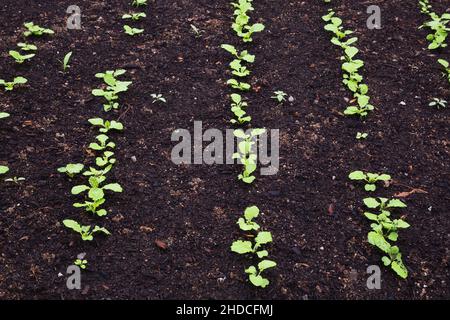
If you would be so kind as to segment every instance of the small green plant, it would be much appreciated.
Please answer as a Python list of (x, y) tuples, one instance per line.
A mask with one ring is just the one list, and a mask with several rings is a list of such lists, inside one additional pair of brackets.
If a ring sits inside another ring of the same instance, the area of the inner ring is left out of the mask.
[(429, 106), (434, 107), (436, 107), (438, 109), (442, 108), (446, 108), (447, 106), (447, 101), (443, 99), (436, 98), (432, 98), (434, 99), (429, 103)]
[(370, 209), (378, 209), (380, 213), (376, 214), (369, 212), (364, 212), (364, 216), (372, 222), (371, 226), (372, 230), (368, 234), (368, 242), (379, 249), (386, 254), (381, 260), (385, 266), (390, 266), (397, 274), (399, 276), (404, 279), (408, 277), (408, 271), (403, 262), (402, 255), (398, 246), (391, 245), (388, 241), (396, 242), (398, 238), (398, 231), (401, 229), (405, 229), (410, 227), (410, 225), (402, 219), (391, 219), (391, 210), (398, 208), (404, 208), (407, 206), (402, 201), (397, 199), (377, 198), (364, 198), (364, 205)]
[(101, 176), (97, 177), (93, 176), (89, 178), (89, 185), (78, 185), (73, 187), (71, 191), (72, 195), (78, 195), (87, 191), (88, 197), (94, 201), (98, 201), (104, 198), (106, 190), (118, 193), (121, 193), (123, 190), (119, 183), (112, 183), (101, 186), (102, 183), (106, 180), (106, 176)]
[(69, 52), (64, 56), (63, 63), (63, 71), (66, 72), (66, 70), (70, 67), (69, 62), (71, 58), (73, 52), (71, 52), (73, 51)]
[(134, 13), (124, 14), (122, 17), (122, 19), (130, 19), (134, 21), (138, 21), (139, 20), (146, 17), (146, 13), (142, 12), (137, 12), (139, 13)]
[(10, 50), (9, 53), (9, 54), (17, 63), (21, 64), (28, 60), (29, 60), (35, 56), (35, 54), (34, 53), (30, 54), (23, 55), (19, 52), (14, 50)]
[(87, 121), (92, 125), (95, 126), (100, 127), (99, 131), (101, 132), (99, 133), (107, 133), (111, 130), (114, 130), (121, 131), (124, 129), (123, 124), (114, 120), (108, 121), (110, 120), (104, 120), (100, 118), (92, 118)]
[(61, 167), (57, 169), (58, 172), (67, 174), (70, 178), (72, 178), (76, 175), (81, 173), (84, 168), (84, 165), (79, 163), (69, 163), (71, 164), (67, 164), (65, 167)]
[(93, 95), (103, 97), (109, 102), (103, 105), (105, 111), (109, 111), (112, 109), (119, 109), (119, 103), (117, 102), (119, 98), (119, 93), (126, 92), (128, 88), (132, 83), (131, 81), (121, 81), (116, 78), (126, 73), (126, 71), (122, 69), (119, 69), (114, 71), (107, 71), (104, 73), (98, 73), (94, 76), (101, 79), (106, 83), (106, 88), (102, 89), (94, 89), (92, 92)]
[(5, 173), (9, 172), (9, 168), (6, 166), (4, 166), (0, 165), (0, 175), (7, 174)]
[(264, 24), (258, 23), (254, 24), (250, 24), (250, 18), (248, 14), (249, 11), (253, 11), (254, 9), (252, 6), (252, 0), (240, 0), (231, 4), (235, 9), (234, 13), (235, 19), (234, 23), (232, 24), (232, 28), (238, 36), (242, 38), (243, 42), (252, 42), (252, 37), (254, 33), (262, 32), (265, 28)]
[(24, 84), (28, 82), (29, 81), (25, 78), (20, 76), (19, 77), (15, 77), (13, 81), (9, 82), (4, 81), (6, 80), (0, 79), (0, 85), (3, 85), (6, 91), (12, 91), (16, 85)]
[(366, 191), (368, 191), (372, 192), (376, 190), (376, 183), (379, 181), (387, 181), (391, 180), (391, 176), (387, 174), (367, 173), (362, 172), (364, 171), (354, 171), (349, 174), (349, 179), (359, 181), (365, 181), (366, 183), (364, 187)]
[(152, 95), (151, 93), (151, 97), (153, 98), (152, 104), (153, 102), (153, 104), (158, 102), (167, 103), (167, 100), (162, 96), (164, 95), (160, 94), (153, 93)]
[(255, 56), (251, 54), (246, 50), (243, 51), (239, 53), (235, 47), (231, 45), (227, 44), (222, 44), (221, 47), (222, 48), (234, 56), (236, 59), (246, 61), (244, 62), (250, 63), (254, 63), (255, 59)]
[(147, 0), (133, 0), (132, 3), (132, 5), (137, 7), (142, 6), (146, 6), (147, 4)]
[(204, 31), (199, 29), (199, 28), (192, 24), (191, 25), (190, 24), (191, 30), (195, 37), (198, 38), (202, 37), (202, 35), (204, 32)]
[(124, 29), (126, 34), (132, 36), (140, 34), (144, 32), (144, 29), (135, 28), (131, 27), (128, 25), (124, 25)]
[(21, 47), (21, 50), (26, 51), (35, 51), (37, 50), (37, 46), (33, 45), (34, 44), (23, 43), (19, 43), (17, 44), (20, 49)]
[(97, 136), (96, 137), (97, 142), (90, 143), (89, 146), (90, 149), (98, 151), (102, 151), (108, 148), (115, 148), (115, 143), (111, 141), (109, 141), (109, 137), (108, 136), (104, 134), (101, 134)]
[(247, 83), (243, 82), (240, 82), (234, 79), (229, 79), (226, 83), (234, 89), (237, 89), (241, 91), (248, 91), (251, 89), (251, 85)]
[(14, 176), (15, 177), (5, 179), (4, 181), (7, 182), (11, 182), (17, 185), (26, 180), (24, 177), (20, 177)]
[(247, 116), (245, 109), (248, 105), (247, 101), (243, 101), (242, 96), (238, 94), (231, 94), (231, 99), (232, 101), (231, 106), (231, 110), (235, 116), (237, 118), (235, 119), (230, 119), (231, 123), (235, 124), (237, 123), (241, 124), (252, 121), (251, 120), (251, 116)]
[(89, 260), (85, 259), (85, 253), (78, 255), (76, 260), (74, 261), (74, 265), (78, 266), (79, 268), (84, 270), (85, 269), (87, 268), (88, 261)]
[(269, 254), (267, 250), (261, 246), (271, 243), (273, 241), (271, 232), (265, 231), (260, 231), (261, 228), (259, 224), (255, 223), (253, 220), (259, 216), (260, 212), (259, 208), (255, 206), (252, 206), (245, 209), (243, 217), (239, 218), (237, 223), (242, 231), (248, 232), (251, 231), (255, 232), (255, 236), (254, 241), (242, 240), (234, 241), (231, 247), (231, 251), (240, 254), (252, 254), (259, 259), (263, 259), (255, 266), (251, 266), (244, 271), (248, 274), (250, 282), (255, 286), (264, 288), (270, 283), (268, 279), (264, 278), (261, 274), (266, 270), (274, 267), (277, 265), (274, 261), (266, 259)]
[(363, 140), (367, 138), (368, 137), (368, 133), (365, 133), (357, 132), (356, 139), (359, 140)]
[(6, 118), (10, 116), (11, 115), (5, 112), (0, 112), (0, 119), (2, 119)]
[(443, 73), (444, 77), (446, 77), (450, 84), (450, 64), (447, 60), (443, 59), (438, 59), (438, 63), (444, 68), (444, 72)]
[(27, 30), (23, 33), (26, 37), (34, 35), (35, 36), (49, 35), (54, 34), (54, 31), (50, 29), (44, 28), (34, 24), (33, 22), (28, 22), (23, 24)]
[(287, 94), (283, 91), (278, 90), (280, 91), (274, 91), (274, 96), (271, 97), (271, 98), (276, 100), (280, 103), (281, 103), (287, 100), (286, 99)]
[(265, 129), (254, 129), (250, 130), (250, 133), (245, 133), (242, 129), (234, 130), (234, 136), (241, 140), (238, 144), (238, 152), (233, 154), (233, 159), (238, 159), (244, 167), (243, 173), (239, 174), (238, 179), (243, 181), (245, 183), (249, 184), (253, 183), (256, 177), (253, 174), (257, 167), (257, 154), (253, 152), (253, 147), (256, 143), (257, 137), (262, 134), (265, 133)]
[(77, 233), (79, 233), (83, 241), (92, 241), (94, 238), (94, 234), (98, 233), (102, 233), (106, 235), (110, 235), (110, 233), (106, 228), (97, 226), (95, 226), (92, 230), (92, 226), (84, 226), (73, 220), (67, 219), (63, 221), (63, 223), (67, 228), (71, 229)]

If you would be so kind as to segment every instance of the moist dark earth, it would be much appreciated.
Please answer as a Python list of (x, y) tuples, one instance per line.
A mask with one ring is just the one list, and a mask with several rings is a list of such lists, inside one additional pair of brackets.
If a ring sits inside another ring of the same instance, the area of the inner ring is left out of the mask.
[[(232, 10), (229, 1), (190, 0), (148, 1), (147, 18), (134, 25), (145, 28), (145, 33), (131, 38), (123, 33), (121, 15), (131, 10), (130, 1), (46, 1), (2, 0), (0, 7), (0, 78), (9, 80), (18, 75), (26, 76), (28, 84), (11, 92), (0, 91), (0, 110), (12, 114), (0, 123), (0, 164), (11, 167), (7, 177), (26, 177), (21, 184), (0, 183), (0, 299), (449, 299), (450, 275), (449, 263), (450, 203), (449, 124), (448, 109), (438, 110), (427, 105), (435, 97), (450, 99), (449, 85), (436, 62), (438, 57), (450, 60), (448, 48), (431, 53), (427, 48), (426, 31), (417, 29), (426, 19), (415, 1), (334, 1), (329, 7), (321, 1), (281, 1), (255, 0), (252, 21), (265, 23), (267, 29), (254, 37), (253, 43), (243, 44), (231, 30)], [(237, 181), (240, 165), (176, 165), (171, 162), (171, 134), (177, 127), (193, 131), (193, 121), (203, 121), (203, 128), (231, 129), (229, 95), (232, 91), (227, 87), (229, 55), (219, 46), (227, 42), (256, 55), (251, 74), (252, 93), (247, 94), (253, 127), (280, 129), (280, 172), (273, 176), (259, 176), (251, 187)], [(363, 215), (362, 199), (367, 196), (361, 184), (349, 181), (348, 174), (354, 170), (388, 173), (394, 178), (389, 187), (381, 186), (375, 195), (391, 196), (416, 189), (424, 190), (401, 199), (409, 206), (395, 215), (403, 215), (412, 227), (401, 232), (398, 243), (410, 276), (403, 281), (389, 269), (381, 267), (381, 290), (367, 290), (367, 266), (380, 264), (381, 253), (365, 241), (370, 225)], [(72, 186), (85, 180), (77, 178), (72, 181), (55, 170), (70, 162), (92, 163), (94, 157), (86, 149), (97, 133), (86, 121), (96, 116), (123, 121), (125, 132), (110, 134), (115, 143), (118, 162), (109, 177), (123, 186), (125, 192), (108, 196), (109, 216), (98, 219), (71, 206), (81, 198), (69, 194)], [(340, 49), (332, 44), (321, 18), (332, 6), (348, 28), (356, 31), (360, 58), (365, 61), (364, 75), (376, 110), (363, 121), (342, 115), (352, 95), (341, 84)], [(252, 287), (243, 271), (252, 261), (230, 252), (230, 244), (242, 235), (235, 223), (245, 207), (256, 204), (264, 214), (258, 222), (273, 234), (274, 242), (268, 248), (278, 267), (266, 273), (271, 283), (265, 290)], [(121, 96), (121, 109), (104, 114), (100, 100), (89, 93), (101, 83), (94, 73), (125, 67), (125, 78), (133, 81), (129, 91)], [(33, 40), (39, 49), (35, 59), (19, 66), (6, 53), (24, 40), (23, 23), (29, 21), (54, 29), (56, 34)], [(85, 242), (61, 224), (65, 218), (105, 226), (113, 235)], [(86, 252), (88, 269), (82, 272), (82, 290), (67, 290), (66, 270), (80, 252)], [(74, 3), (81, 8), (82, 30), (66, 30), (66, 8)], [(370, 30), (366, 27), (367, 5), (379, 4), (382, 14), (382, 30)], [(271, 97), (276, 89), (285, 91), (295, 100), (278, 105)], [(69, 72), (62, 73), (61, 60), (68, 51), (74, 51)], [(446, 1), (431, 1), (435, 12), (448, 12)], [(151, 93), (162, 93), (168, 104), (152, 103)], [(191, 24), (204, 31), (199, 39), (192, 33)], [(355, 140), (358, 131), (370, 134), (366, 140)]]

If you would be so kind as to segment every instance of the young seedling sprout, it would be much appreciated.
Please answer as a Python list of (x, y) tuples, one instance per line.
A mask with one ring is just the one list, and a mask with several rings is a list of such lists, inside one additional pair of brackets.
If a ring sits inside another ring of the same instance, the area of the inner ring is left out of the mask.
[(25, 78), (20, 76), (19, 77), (15, 77), (12, 82), (6, 82), (5, 80), (1, 79), (0, 80), (0, 85), (3, 85), (6, 91), (12, 91), (16, 85), (23, 84), (27, 83), (29, 81)]
[(137, 21), (141, 19), (146, 17), (146, 14), (143, 12), (137, 12), (139, 13), (134, 13), (124, 14), (122, 17), (122, 19), (130, 19), (134, 21)]
[(447, 106), (447, 101), (443, 99), (437, 98), (433, 98), (433, 99), (429, 104), (429, 106), (434, 107), (436, 107), (438, 109), (442, 108), (446, 108)]
[(73, 51), (69, 52), (64, 56), (63, 63), (63, 71), (66, 72), (66, 70), (70, 67), (69, 62), (71, 58), (73, 52), (71, 52)]
[(138, 7), (142, 6), (146, 6), (147, 4), (147, 0), (133, 0), (132, 3), (132, 5)]
[(34, 24), (33, 22), (28, 22), (23, 24), (27, 30), (23, 33), (27, 37), (34, 35), (35, 36), (49, 35), (54, 34), (54, 31), (50, 29), (44, 28)]
[(144, 32), (144, 29), (135, 28), (131, 27), (128, 25), (124, 25), (124, 29), (126, 34), (132, 36), (140, 34)]
[(63, 167), (58, 168), (57, 171), (61, 173), (65, 173), (71, 178), (72, 178), (76, 175), (81, 173), (84, 168), (84, 165), (79, 163), (70, 163)]
[(92, 229), (92, 227), (90, 226), (84, 226), (75, 221), (70, 219), (67, 219), (63, 221), (63, 223), (67, 228), (72, 229), (72, 230), (80, 235), (83, 241), (92, 241), (94, 238), (94, 234), (98, 233), (102, 233), (106, 235), (110, 235), (110, 233), (106, 228), (102, 227), (96, 226)]
[(274, 91), (274, 96), (271, 97), (271, 98), (276, 100), (280, 103), (281, 103), (287, 100), (286, 99), (287, 94), (283, 91), (278, 90), (280, 91)]
[(35, 56), (35, 54), (34, 53), (23, 55), (17, 51), (13, 50), (10, 50), (9, 53), (10, 56), (19, 64), (25, 63), (24, 62), (29, 60)]
[(124, 129), (123, 124), (114, 120), (108, 121), (110, 120), (104, 120), (100, 118), (93, 118), (88, 120), (89, 123), (94, 126), (100, 127), (99, 131), (101, 132), (99, 133), (107, 133), (111, 130), (114, 130), (121, 131)]
[(37, 46), (33, 45), (34, 44), (23, 43), (19, 43), (17, 44), (20, 49), (21, 47), (21, 50), (26, 51), (35, 51), (37, 50)]
[(365, 187), (364, 187), (366, 191), (368, 191), (372, 192), (376, 190), (376, 182), (380, 181), (384, 181), (385, 182), (391, 180), (391, 176), (387, 174), (367, 173), (362, 172), (364, 171), (354, 171), (349, 174), (349, 179), (359, 181), (364, 181), (366, 182)]
[(167, 103), (167, 101), (163, 96), (162, 94), (157, 94), (153, 93), (152, 95), (151, 93), (151, 97), (153, 98), (152, 104), (153, 102), (153, 104), (158, 102)]

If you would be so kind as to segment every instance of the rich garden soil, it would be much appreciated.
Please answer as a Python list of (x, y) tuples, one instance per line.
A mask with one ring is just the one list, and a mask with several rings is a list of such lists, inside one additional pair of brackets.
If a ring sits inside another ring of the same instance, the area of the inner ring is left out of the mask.
[[(10, 165), (10, 176), (23, 176), (27, 180), (21, 184), (5, 183), (0, 184), (0, 298), (7, 299), (410, 299), (450, 298), (450, 197), (449, 126), (448, 109), (437, 110), (427, 106), (432, 97), (450, 98), (448, 82), (442, 77), (436, 55), (427, 50), (426, 31), (417, 29), (425, 19), (414, 0), (377, 1), (382, 10), (382, 30), (368, 30), (366, 24), (368, 2), (344, 0), (334, 5), (347, 27), (356, 31), (361, 58), (366, 62), (364, 73), (376, 110), (364, 121), (341, 115), (351, 94), (341, 84), (340, 50), (330, 42), (321, 17), (328, 9), (321, 1), (254, 1), (253, 21), (263, 22), (267, 27), (247, 48), (257, 56), (250, 81), (255, 89), (249, 96), (253, 125), (280, 130), (280, 172), (275, 176), (260, 176), (250, 188), (236, 181), (240, 166), (214, 165), (175, 166), (170, 160), (172, 133), (177, 128), (193, 129), (193, 121), (203, 121), (203, 128), (230, 129), (229, 90), (225, 83), (230, 56), (219, 47), (224, 42), (244, 47), (230, 29), (232, 11), (228, 0), (197, 0), (149, 1), (146, 19), (136, 24), (145, 28), (145, 34), (131, 38), (123, 33), (121, 15), (131, 8), (128, 0), (76, 1), (82, 12), (82, 30), (65, 30), (66, 8), (75, 3), (70, 0), (34, 1), (2, 0), (0, 6), (0, 78), (8, 80), (19, 74), (29, 79), (28, 85), (8, 93), (0, 90), (0, 110), (12, 114), (0, 123), (0, 164)], [(356, 169), (390, 173), (394, 179), (389, 188), (380, 187), (378, 194), (388, 196), (418, 188), (427, 193), (415, 193), (405, 199), (409, 207), (402, 211), (412, 227), (402, 232), (398, 241), (410, 274), (407, 280), (400, 280), (390, 269), (382, 268), (382, 290), (366, 289), (367, 266), (380, 263), (380, 253), (365, 242), (370, 223), (362, 216), (361, 199), (367, 195), (359, 184), (348, 181), (348, 173)], [(72, 181), (55, 171), (58, 167), (71, 162), (91, 163), (93, 159), (86, 147), (96, 134), (86, 120), (95, 116), (120, 118), (127, 130), (113, 135), (118, 161), (110, 176), (123, 185), (125, 192), (108, 197), (109, 216), (97, 220), (71, 206), (78, 198), (70, 194), (71, 187), (82, 179)], [(230, 244), (241, 235), (235, 223), (245, 207), (255, 204), (265, 213), (260, 223), (274, 234), (274, 242), (269, 251), (279, 267), (267, 273), (272, 285), (265, 289), (254, 289), (248, 282), (243, 271), (250, 261), (229, 251)], [(122, 108), (105, 116), (100, 101), (89, 93), (101, 83), (93, 74), (117, 68), (127, 68), (126, 78), (134, 81), (129, 91), (121, 97)], [(55, 29), (56, 35), (35, 39), (40, 51), (31, 62), (18, 66), (6, 53), (23, 39), (22, 24), (28, 20)], [(66, 218), (103, 225), (113, 233), (110, 237), (97, 236), (93, 242), (84, 242), (61, 224)], [(65, 270), (80, 252), (86, 252), (90, 267), (82, 275), (82, 290), (67, 290)], [(296, 100), (278, 106), (271, 97), (274, 90), (284, 90)], [(74, 52), (69, 73), (62, 73), (60, 61), (69, 50)], [(152, 104), (151, 93), (163, 93), (168, 104)], [(446, 11), (446, 0), (432, 1), (436, 12)], [(201, 39), (192, 35), (190, 23), (205, 31)], [(355, 141), (357, 131), (370, 133), (367, 140)], [(450, 61), (449, 49), (437, 53)], [(168, 246), (162, 250), (154, 241), (161, 241)]]

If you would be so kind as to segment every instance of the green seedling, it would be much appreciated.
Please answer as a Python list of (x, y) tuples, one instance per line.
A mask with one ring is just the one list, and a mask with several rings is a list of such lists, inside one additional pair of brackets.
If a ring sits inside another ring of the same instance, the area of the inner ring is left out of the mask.
[(92, 226), (83, 226), (73, 220), (67, 219), (63, 221), (63, 223), (67, 228), (71, 229), (77, 233), (79, 233), (83, 241), (92, 241), (94, 238), (94, 234), (98, 233), (102, 233), (106, 235), (110, 235), (110, 233), (106, 228), (102, 227), (96, 226), (91, 230)]
[(358, 132), (356, 136), (356, 139), (359, 140), (363, 140), (367, 138), (368, 137), (368, 133), (364, 133)]
[(134, 21), (138, 21), (139, 20), (146, 17), (146, 13), (142, 12), (137, 12), (139, 13), (134, 13), (124, 14), (122, 17), (122, 19), (130, 19)]
[(109, 140), (109, 137), (108, 136), (104, 134), (101, 134), (97, 136), (96, 137), (97, 142), (94, 142), (89, 144), (89, 148), (96, 151), (102, 151), (108, 148), (112, 148), (111, 149), (115, 148), (115, 143), (111, 141), (107, 141)]
[[(97, 169), (93, 167), (91, 167), (83, 173), (83, 176), (93, 176), (98, 177), (103, 176), (110, 172), (112, 168), (112, 164), (110, 163), (109, 165), (103, 168)], [(115, 159), (113, 162), (115, 163)], [(113, 160), (112, 158), (111, 160)]]
[(274, 94), (275, 95), (270, 98), (277, 100), (280, 103), (284, 102), (285, 100), (286, 102), (286, 98), (287, 94), (283, 91), (275, 91)]
[(74, 163), (70, 163), (63, 167), (58, 168), (57, 171), (61, 173), (65, 173), (71, 178), (72, 178), (76, 175), (81, 173), (84, 168), (84, 165), (79, 163), (73, 164)]
[(241, 91), (249, 91), (251, 87), (251, 85), (247, 83), (243, 82), (240, 82), (234, 79), (229, 79), (226, 83), (234, 89), (237, 89)]
[(142, 6), (146, 6), (147, 4), (147, 0), (133, 0), (132, 3), (132, 5), (137, 7)]
[(253, 147), (256, 143), (257, 137), (262, 134), (265, 133), (265, 129), (252, 129), (249, 134), (245, 133), (242, 129), (238, 129), (233, 132), (236, 138), (240, 139), (240, 142), (238, 142), (238, 152), (233, 154), (233, 159), (238, 159), (244, 167), (243, 173), (239, 174), (238, 179), (243, 181), (244, 183), (249, 184), (253, 183), (256, 177), (253, 174), (257, 167), (257, 154), (253, 152)]
[(93, 176), (89, 178), (89, 185), (78, 185), (72, 188), (71, 193), (74, 195), (78, 195), (87, 191), (89, 199), (96, 201), (103, 199), (105, 195), (104, 191), (106, 190), (118, 193), (121, 193), (123, 190), (119, 183), (112, 183), (101, 186), (102, 183), (106, 180), (106, 176), (102, 176), (96, 177)]
[(25, 78), (20, 76), (19, 77), (15, 77), (13, 81), (9, 82), (4, 81), (6, 80), (0, 79), (0, 85), (3, 85), (6, 91), (12, 91), (16, 85), (24, 84), (28, 82), (29, 81)]
[(153, 102), (153, 104), (158, 102), (167, 103), (167, 101), (163, 96), (162, 94), (157, 94), (153, 93), (152, 95), (151, 93), (151, 97), (153, 98), (152, 104)]
[(365, 173), (362, 171), (354, 171), (349, 174), (349, 179), (359, 181), (364, 181), (366, 182), (365, 187), (364, 187), (366, 191), (368, 191), (372, 192), (376, 190), (376, 183), (379, 181), (387, 181), (391, 180), (391, 176), (387, 174)]
[(22, 43), (18, 43), (17, 46), (22, 49), (20, 50), (27, 51), (35, 51), (37, 50), (37, 46), (33, 45), (34, 44)]
[(202, 37), (202, 35), (204, 32), (204, 31), (199, 29), (199, 28), (192, 24), (191, 25), (190, 24), (191, 30), (195, 37), (198, 38)]
[(94, 76), (101, 79), (106, 83), (106, 89), (94, 89), (92, 92), (93, 95), (103, 97), (109, 102), (103, 105), (105, 111), (109, 111), (112, 109), (119, 109), (119, 103), (117, 102), (119, 98), (119, 93), (128, 91), (128, 87), (133, 83), (130, 81), (121, 81), (116, 78), (126, 73), (126, 71), (122, 69), (119, 69), (114, 71), (107, 71), (104, 73), (98, 73)]
[(233, 119), (229, 121), (234, 124), (238, 123), (241, 124), (252, 121), (251, 120), (251, 116), (246, 115), (246, 111), (244, 109), (248, 106), (247, 102), (243, 101), (242, 96), (238, 94), (231, 94), (231, 99), (232, 101), (231, 106), (231, 110), (237, 119)]
[(33, 22), (28, 22), (23, 24), (27, 30), (23, 33), (26, 37), (34, 35), (35, 36), (49, 35), (54, 34), (54, 31), (50, 29), (44, 28), (34, 24)]
[(35, 56), (35, 54), (34, 53), (30, 54), (23, 55), (17, 51), (13, 50), (11, 50), (10, 49), (9, 54), (17, 63), (21, 64), (28, 60), (29, 60)]
[(364, 198), (364, 204), (370, 209), (378, 209), (380, 213), (376, 214), (369, 212), (364, 212), (364, 216), (372, 222), (371, 226), (372, 230), (368, 234), (368, 242), (379, 249), (386, 254), (381, 260), (385, 266), (390, 266), (397, 274), (399, 276), (404, 279), (408, 277), (408, 271), (402, 260), (402, 255), (398, 247), (390, 244), (389, 241), (396, 242), (398, 238), (398, 231), (401, 229), (405, 229), (410, 227), (410, 225), (402, 219), (390, 219), (391, 214), (390, 210), (398, 208), (404, 208), (407, 206), (402, 201), (397, 199), (377, 198)]
[(258, 264), (257, 267), (251, 266), (245, 270), (249, 277), (250, 282), (255, 286), (264, 288), (271, 282), (262, 276), (262, 272), (268, 269), (277, 266), (275, 262), (265, 258), (270, 254), (262, 246), (272, 242), (273, 241), (271, 233), (266, 231), (260, 231), (260, 225), (252, 221), (259, 216), (260, 212), (259, 208), (255, 206), (245, 208), (244, 216), (240, 218), (237, 223), (242, 231), (248, 232), (251, 231), (255, 232), (254, 242), (246, 240), (235, 240), (231, 246), (231, 251), (240, 254), (254, 254), (257, 258), (262, 259)]
[(444, 68), (443, 76), (444, 75), (448, 80), (450, 84), (450, 64), (447, 60), (443, 59), (438, 59), (438, 63)]
[(250, 75), (251, 71), (245, 66), (242, 66), (241, 61), (242, 60), (236, 59), (230, 63), (230, 67), (234, 76), (241, 77), (245, 77), (249, 75)]
[(436, 107), (438, 109), (442, 108), (446, 108), (447, 106), (447, 101), (443, 99), (436, 98), (432, 98), (434, 99), (429, 103), (429, 106), (434, 107)]
[(427, 14), (432, 20), (426, 22), (418, 28), (429, 28), (433, 33), (427, 34), (427, 39), (430, 43), (427, 49), (434, 50), (439, 48), (443, 48), (447, 47), (446, 41), (450, 28), (446, 26), (450, 23), (450, 13), (445, 13), (440, 16), (434, 12), (430, 12), (431, 6), (425, 6), (421, 4), (422, 8), (422, 12)]
[(247, 50), (241, 51), (243, 52), (238, 53), (237, 49), (233, 46), (228, 44), (225, 44), (221, 45), (221, 49), (222, 48), (234, 56), (236, 59), (246, 61), (244, 62), (253, 63), (255, 60), (255, 56), (250, 54), (249, 53)]
[(70, 52), (68, 53), (64, 56), (63, 63), (63, 71), (66, 72), (66, 70), (70, 67), (69, 62), (73, 53), (74, 52)]
[(235, 19), (234, 23), (232, 24), (232, 28), (238, 36), (242, 38), (243, 42), (252, 42), (252, 37), (254, 33), (261, 32), (265, 29), (264, 25), (260, 23), (253, 24), (253, 25), (249, 24), (250, 18), (247, 13), (254, 10), (251, 3), (251, 0), (240, 0), (232, 5), (235, 9), (234, 13)]
[(15, 177), (5, 179), (4, 181), (7, 182), (11, 182), (17, 185), (26, 180), (24, 177), (20, 177), (14, 176)]
[(124, 25), (124, 29), (126, 34), (132, 36), (140, 34), (144, 32), (144, 29), (134, 28), (127, 25)]
[(101, 132), (99, 133), (107, 133), (111, 130), (114, 130), (121, 131), (124, 129), (123, 124), (114, 120), (108, 121), (110, 120), (104, 120), (100, 118), (92, 118), (87, 121), (92, 125), (95, 126), (100, 127), (99, 131)]
[(85, 269), (87, 268), (88, 261), (85, 259), (77, 259), (74, 261), (74, 265), (78, 266), (79, 268), (84, 270)]

